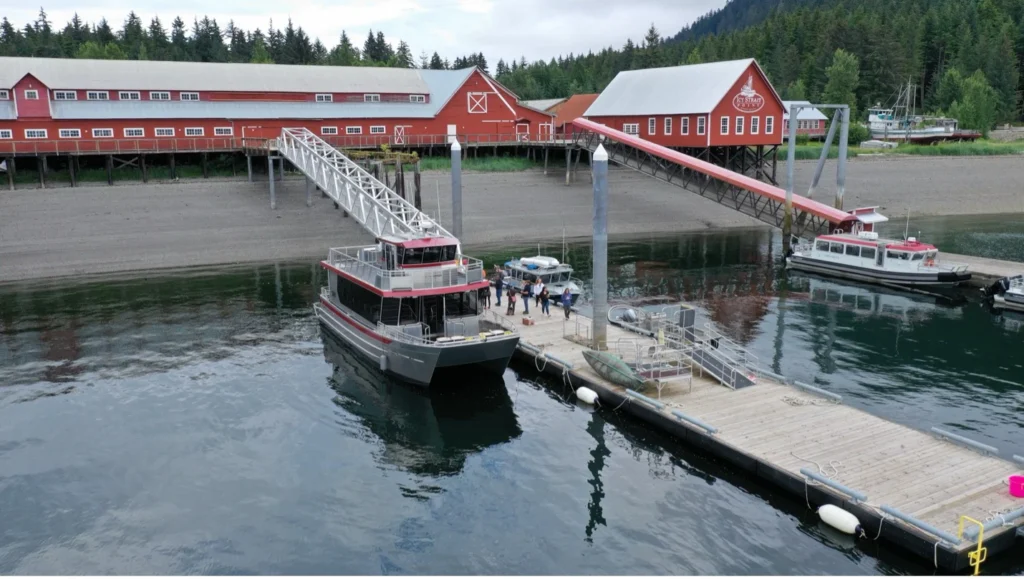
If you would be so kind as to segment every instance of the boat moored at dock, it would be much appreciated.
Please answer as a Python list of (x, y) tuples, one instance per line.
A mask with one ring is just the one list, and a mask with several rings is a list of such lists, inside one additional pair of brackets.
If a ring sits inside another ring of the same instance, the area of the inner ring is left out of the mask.
[(503, 265), (495, 264), (496, 268), (504, 270), (506, 274), (504, 285), (518, 290), (522, 290), (526, 281), (539, 279), (548, 289), (552, 303), (561, 304), (561, 297), (565, 289), (568, 288), (572, 299), (571, 305), (575, 305), (581, 293), (581, 286), (572, 277), (573, 269), (569, 264), (562, 262), (553, 257), (539, 255), (509, 260)]
[(986, 298), (991, 298), (993, 302), (993, 306), (1000, 309), (1024, 312), (1024, 275), (1015, 275), (1017, 276), (1006, 277), (999, 280), (983, 291)]

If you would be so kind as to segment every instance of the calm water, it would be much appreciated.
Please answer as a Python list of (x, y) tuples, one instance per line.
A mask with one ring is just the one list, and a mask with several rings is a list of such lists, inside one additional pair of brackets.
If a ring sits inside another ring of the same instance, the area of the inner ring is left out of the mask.
[[(428, 393), (390, 382), (330, 339), (321, 338), (310, 307), (323, 280), (313, 263), (294, 263), (102, 283), (41, 283), (0, 289), (0, 573), (173, 573), (388, 574), (410, 573), (719, 574), (930, 574), (929, 566), (866, 542), (858, 545), (822, 526), (802, 503), (758, 484), (624, 417), (566, 404), (561, 384), (540, 380), (528, 366), (515, 365), (500, 379), (469, 378)], [(612, 249), (613, 296), (674, 295), (690, 300), (775, 370), (840, 392), (850, 403), (916, 427), (944, 425), (1011, 453), (1024, 454), (1024, 361), (1004, 354), (1024, 338), (1021, 320), (994, 316), (973, 302), (958, 308), (914, 297), (867, 292), (850, 303), (851, 288), (781, 273), (777, 238), (764, 231), (617, 243)], [(1004, 559), (985, 564), (985, 573), (1023, 573), (1024, 562)], [(568, 254), (586, 276), (589, 247), (571, 246)], [(508, 256), (483, 252), (487, 264)]]

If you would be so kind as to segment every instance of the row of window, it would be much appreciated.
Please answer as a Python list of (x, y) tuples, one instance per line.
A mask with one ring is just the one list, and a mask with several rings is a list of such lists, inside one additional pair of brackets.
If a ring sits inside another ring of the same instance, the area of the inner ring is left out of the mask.
[[(339, 134), (339, 128), (336, 126), (322, 126), (320, 129), (321, 134), (329, 136)], [(345, 129), (345, 135), (359, 135), (363, 134), (362, 126), (346, 126)], [(386, 126), (381, 125), (377, 126), (370, 126), (369, 128), (370, 134), (386, 134)]]
[[(823, 128), (823, 121), (819, 120), (803, 120), (805, 121), (798, 120), (798, 129), (818, 129)], [(790, 126), (788, 120), (786, 120), (785, 125), (786, 130), (788, 130)]]
[[(741, 116), (737, 116), (734, 120), (734, 135), (743, 135), (745, 130), (745, 117)], [(750, 118), (749, 134), (756, 135), (760, 133), (760, 117), (754, 116)], [(764, 134), (774, 134), (774, 117), (770, 116), (763, 117), (765, 121), (764, 128)], [(728, 135), (730, 130), (730, 116), (724, 116), (721, 118), (720, 135)]]
[[(78, 91), (68, 91), (54, 90), (52, 99), (63, 101), (78, 100)], [(105, 101), (110, 100), (110, 91), (86, 91), (86, 100), (95, 101)], [(131, 101), (141, 101), (141, 91), (117, 91), (118, 100)], [(149, 91), (149, 101), (171, 101), (171, 93), (168, 91)], [(179, 92), (179, 101), (200, 101), (200, 93), (195, 92)], [(26, 89), (23, 96), (27, 100), (39, 100), (39, 91), (35, 89)], [(333, 102), (333, 94), (315, 94), (315, 102), (328, 103)], [(381, 102), (380, 94), (363, 94), (363, 102), (372, 103), (377, 103)], [(409, 103), (426, 103), (426, 96), (421, 94), (409, 95)], [(8, 90), (0, 90), (0, 100), (9, 100), (10, 94)]]
[(876, 248), (872, 247), (855, 244), (847, 244), (818, 240), (815, 247), (818, 251), (827, 252), (838, 254), (844, 254), (848, 256), (869, 259), (875, 259), (876, 255)]
[[(82, 138), (82, 130), (77, 128), (66, 128), (57, 130), (60, 139)], [(24, 139), (48, 139), (47, 129), (24, 129)], [(95, 128), (91, 130), (92, 138), (114, 138), (114, 130), (110, 128)], [(125, 128), (122, 135), (126, 138), (142, 138), (146, 136), (145, 128)], [(153, 137), (175, 137), (175, 128), (154, 128)], [(184, 131), (186, 137), (201, 137), (206, 135), (203, 127), (186, 127)], [(233, 127), (215, 127), (214, 136), (233, 136)], [(13, 139), (13, 131), (9, 129), (0, 129), (0, 139)]]
[[(750, 118), (750, 134), (755, 135), (760, 133), (761, 127), (761, 117), (754, 116)], [(721, 118), (720, 134), (729, 135), (732, 117), (725, 116)], [(639, 123), (624, 123), (622, 131), (627, 134), (639, 135)], [(735, 135), (744, 135), (745, 127), (745, 117), (735, 117)], [(680, 121), (680, 134), (685, 136), (690, 134), (690, 117), (682, 117)], [(663, 134), (667, 136), (673, 134), (673, 117), (665, 117), (663, 123)], [(706, 131), (706, 120), (705, 116), (698, 116), (697, 119), (696, 135), (704, 135)], [(774, 134), (774, 117), (765, 116), (764, 134)], [(657, 126), (656, 117), (650, 117), (648, 121), (648, 135), (655, 135)]]

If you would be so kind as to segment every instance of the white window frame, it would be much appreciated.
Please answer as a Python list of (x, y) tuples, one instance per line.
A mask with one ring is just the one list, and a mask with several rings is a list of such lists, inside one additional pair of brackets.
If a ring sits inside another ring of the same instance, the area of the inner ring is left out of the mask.
[(315, 101), (319, 103), (329, 103), (333, 102), (333, 94), (329, 93), (320, 93), (315, 95)]
[(53, 96), (54, 100), (58, 100), (67, 101), (77, 100), (77, 91), (53, 91)]
[(706, 134), (707, 130), (706, 125), (707, 121), (705, 116), (699, 116), (697, 119), (697, 135), (701, 136)]
[(149, 91), (149, 99), (152, 101), (171, 101), (171, 93), (168, 91)]
[(387, 133), (385, 125), (374, 125), (369, 127), (370, 130), (370, 134), (375, 135), (385, 134)]
[(0, 100), (10, 100), (10, 94), (8, 90), (6, 89), (0, 89)]
[[(154, 129), (154, 137), (175, 137), (175, 129), (171, 127), (162, 127)], [(167, 131), (171, 134), (160, 134)]]
[(229, 136), (233, 136), (233, 127), (214, 127), (214, 136), (220, 136), (218, 137)]
[(59, 130), (58, 134), (60, 139), (71, 138), (69, 139), (81, 138), (81, 129), (73, 128), (64, 128)]
[(39, 94), (38, 90), (34, 89), (27, 89), (23, 92), (25, 100), (39, 100)]
[(672, 135), (672, 117), (666, 116), (664, 120), (663, 127), (664, 135), (668, 136)]
[(362, 135), (362, 126), (346, 126), (346, 135)]
[(363, 95), (364, 101), (362, 102), (369, 103), (380, 103), (380, 93), (366, 93)]
[(647, 135), (656, 135), (656, 117), (649, 117), (648, 120)]
[(680, 122), (681, 130), (681, 135), (689, 135), (689, 117), (683, 116), (685, 117), (681, 117), (681, 124)]
[[(136, 127), (130, 128), (123, 128), (123, 134), (125, 138), (140, 138), (145, 137), (145, 132), (144, 128)], [(129, 134), (130, 131), (139, 131), (142, 133), (137, 135), (133, 134)]]
[(639, 135), (639, 123), (623, 123), (623, 132), (630, 135)]
[(322, 126), (320, 129), (321, 135), (326, 135), (331, 136), (338, 135), (338, 126)]
[(743, 135), (745, 130), (745, 117), (740, 115), (735, 117), (735, 135)]
[(13, 138), (13, 129), (0, 129), (0, 139), (8, 140)]
[(467, 95), (467, 112), (473, 114), (486, 114), (488, 111), (488, 93), (484, 92), (469, 92)]
[(46, 129), (25, 129), (24, 132), (25, 139), (30, 139), (34, 140), (39, 139), (48, 139), (48, 134)]
[(410, 94), (409, 99), (410, 103), (426, 103), (426, 96), (422, 94)]
[(758, 135), (760, 128), (760, 116), (752, 116), (750, 126), (750, 135)]
[[(113, 138), (113, 128), (93, 128), (91, 132), (92, 138)], [(108, 133), (110, 134), (103, 134)]]
[(94, 101), (105, 101), (109, 100), (109, 91), (87, 91), (87, 100)]
[(141, 93), (138, 91), (119, 91), (118, 96), (118, 100), (127, 100), (136, 101), (141, 100)]
[(200, 100), (199, 96), (200, 92), (179, 92), (179, 100), (189, 102), (195, 102)]
[(774, 116), (765, 116), (765, 127), (764, 134), (768, 135), (769, 134), (773, 134), (774, 130)]
[(727, 116), (722, 116), (720, 123), (720, 135), (729, 135), (730, 128), (731, 122), (731, 117)]
[(184, 133), (186, 137), (201, 137), (205, 136), (205, 132), (204, 127), (185, 127)]

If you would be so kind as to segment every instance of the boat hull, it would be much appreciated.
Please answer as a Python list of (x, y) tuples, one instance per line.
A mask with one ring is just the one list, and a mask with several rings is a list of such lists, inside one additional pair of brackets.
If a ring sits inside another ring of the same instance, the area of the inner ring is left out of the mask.
[(797, 255), (787, 257), (787, 267), (828, 276), (849, 279), (862, 282), (911, 287), (954, 287), (971, 279), (971, 274), (967, 272), (902, 272), (865, 268), (852, 265), (831, 263), (820, 260)]
[(378, 334), (372, 329), (334, 308), (321, 302), (313, 306), (322, 327), (328, 330), (359, 354), (388, 374), (402, 380), (419, 386), (430, 387), (439, 370), (445, 369), (468, 368), (499, 374), (504, 373), (520, 340), (518, 335), (492, 337), (485, 340), (443, 347), (429, 344), (416, 344), (392, 340)]
[(994, 307), (1001, 309), (1024, 312), (1024, 295), (1006, 293), (1004, 294), (993, 296), (993, 301)]

